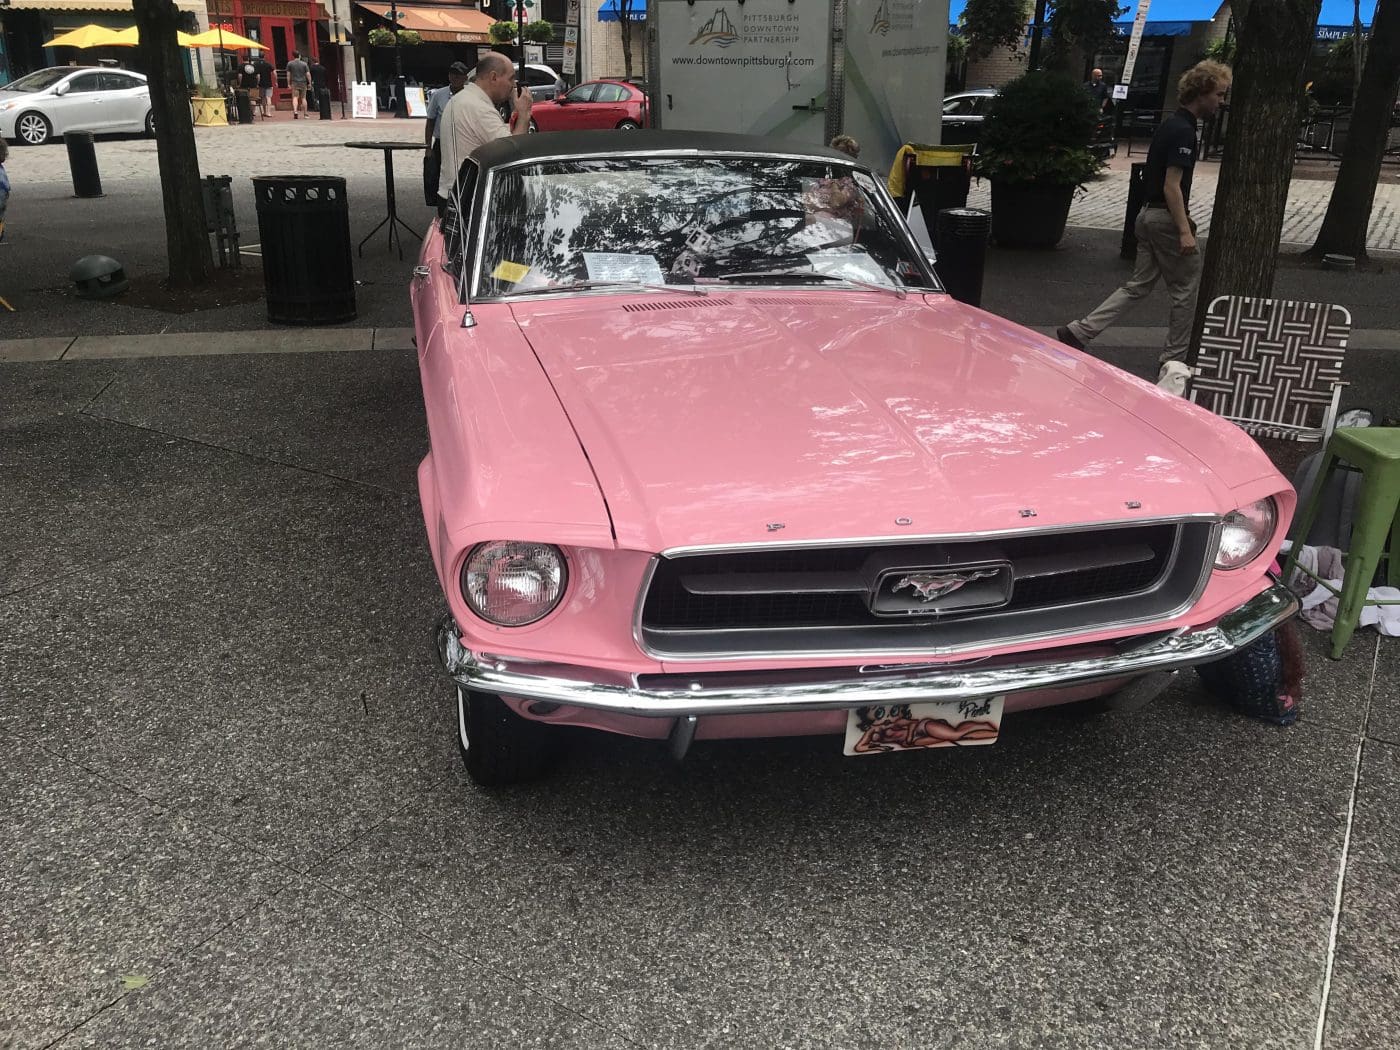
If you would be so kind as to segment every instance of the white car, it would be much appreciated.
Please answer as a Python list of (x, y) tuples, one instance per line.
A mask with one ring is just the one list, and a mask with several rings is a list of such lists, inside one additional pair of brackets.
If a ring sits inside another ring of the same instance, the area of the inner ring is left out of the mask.
[(65, 66), (45, 68), (26, 75), (0, 88), (0, 138), (30, 145), (41, 145), (71, 131), (88, 131), (102, 133), (133, 132), (154, 133), (148, 84), (144, 75), (121, 69)]

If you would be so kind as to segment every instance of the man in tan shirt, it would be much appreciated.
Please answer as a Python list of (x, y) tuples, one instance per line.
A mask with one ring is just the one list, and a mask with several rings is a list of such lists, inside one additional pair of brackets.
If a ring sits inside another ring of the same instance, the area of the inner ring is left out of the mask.
[[(477, 64), (474, 81), (452, 96), (440, 118), (441, 171), (438, 195), (444, 200), (450, 200), (461, 165), (479, 146), (501, 137), (528, 132), (533, 99), (528, 89), (515, 93), (515, 65), (500, 52), (487, 52)], [(515, 119), (513, 129), (503, 121), (496, 107), (512, 99)]]

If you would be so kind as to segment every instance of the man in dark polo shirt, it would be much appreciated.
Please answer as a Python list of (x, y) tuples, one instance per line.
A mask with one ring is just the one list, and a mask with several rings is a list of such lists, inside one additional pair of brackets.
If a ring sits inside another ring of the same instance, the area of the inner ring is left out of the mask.
[(1189, 210), (1192, 175), (1197, 155), (1197, 121), (1215, 114), (1230, 88), (1231, 72), (1227, 65), (1205, 60), (1186, 71), (1179, 80), (1179, 109), (1160, 125), (1150, 145), (1145, 168), (1144, 206), (1135, 223), (1138, 244), (1134, 276), (1086, 317), (1056, 329), (1059, 340), (1079, 350), (1113, 324), (1124, 311), (1150, 293), (1160, 276), (1165, 279), (1172, 301), (1166, 346), (1160, 357), (1164, 378), (1171, 370), (1168, 362), (1179, 362), (1187, 355), (1201, 270), (1201, 259)]

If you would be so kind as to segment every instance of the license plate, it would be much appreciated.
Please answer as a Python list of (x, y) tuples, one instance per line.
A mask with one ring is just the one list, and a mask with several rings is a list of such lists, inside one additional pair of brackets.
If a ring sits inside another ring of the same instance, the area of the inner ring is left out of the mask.
[(844, 746), (845, 755), (864, 755), (942, 747), (985, 745), (994, 743), (999, 734), (1004, 702), (1003, 696), (983, 699), (869, 706), (849, 711)]

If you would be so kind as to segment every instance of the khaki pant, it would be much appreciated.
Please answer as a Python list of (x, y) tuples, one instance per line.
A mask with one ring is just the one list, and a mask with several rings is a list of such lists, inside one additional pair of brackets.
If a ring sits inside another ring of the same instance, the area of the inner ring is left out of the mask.
[(1167, 208), (1143, 208), (1134, 224), (1138, 243), (1135, 270), (1130, 280), (1113, 293), (1083, 320), (1069, 323), (1068, 328), (1081, 342), (1089, 343), (1116, 321), (1123, 312), (1150, 293), (1160, 276), (1164, 278), (1172, 301), (1166, 347), (1158, 359), (1162, 362), (1184, 359), (1188, 351), (1202, 266), (1201, 252), (1185, 255), (1180, 252), (1180, 236)]

